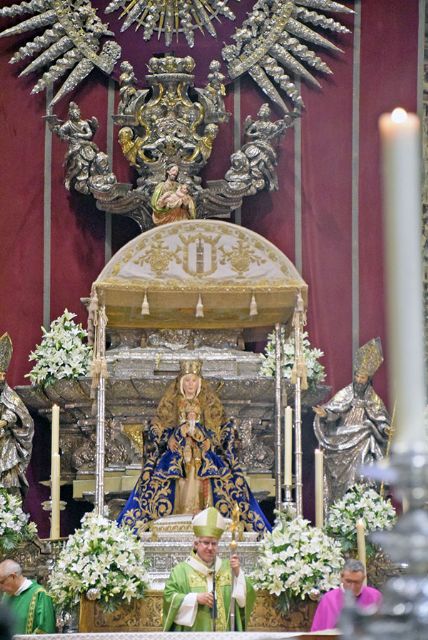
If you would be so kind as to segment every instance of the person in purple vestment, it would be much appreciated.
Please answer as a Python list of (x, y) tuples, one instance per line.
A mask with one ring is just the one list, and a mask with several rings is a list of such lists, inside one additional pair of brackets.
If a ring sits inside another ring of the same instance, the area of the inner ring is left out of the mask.
[(313, 619), (311, 631), (318, 631), (336, 628), (344, 603), (344, 590), (351, 590), (356, 600), (357, 606), (364, 608), (372, 606), (379, 607), (382, 597), (381, 592), (374, 588), (364, 585), (365, 575), (366, 577), (365, 568), (362, 562), (352, 559), (348, 559), (345, 563), (341, 573), (341, 586), (326, 593), (320, 600)]

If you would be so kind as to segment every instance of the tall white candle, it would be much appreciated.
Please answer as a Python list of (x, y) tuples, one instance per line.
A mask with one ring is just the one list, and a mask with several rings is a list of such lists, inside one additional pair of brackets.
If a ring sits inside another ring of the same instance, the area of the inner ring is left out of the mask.
[(316, 448), (315, 453), (315, 527), (322, 528), (324, 524), (324, 510), (323, 501), (324, 497), (323, 493), (323, 477), (324, 473), (323, 468), (323, 452)]
[(421, 245), (421, 148), (419, 120), (416, 115), (407, 113), (402, 109), (396, 109), (390, 114), (382, 114), (379, 123), (382, 144), (384, 197), (385, 241), (388, 311), (388, 337), (390, 364), (390, 385), (396, 404), (394, 450), (420, 449), (423, 439), (423, 418), (425, 403), (425, 374), (423, 346), (423, 301)]
[(53, 404), (52, 408), (51, 429), (51, 455), (59, 453), (59, 436), (60, 414), (60, 409), (57, 404)]
[(358, 520), (356, 523), (357, 547), (358, 558), (364, 565), (366, 568), (366, 553), (365, 528), (365, 524), (363, 520)]
[(284, 484), (288, 487), (292, 487), (292, 417), (292, 408), (288, 405), (285, 410), (284, 442)]
[(51, 528), (50, 535), (51, 539), (58, 539), (60, 536), (60, 457), (59, 453), (53, 453), (51, 461)]

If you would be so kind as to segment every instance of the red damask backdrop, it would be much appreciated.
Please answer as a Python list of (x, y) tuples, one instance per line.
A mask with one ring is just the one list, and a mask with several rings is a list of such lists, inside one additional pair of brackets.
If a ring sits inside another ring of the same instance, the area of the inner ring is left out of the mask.
[[(354, 16), (339, 17), (353, 32), (331, 37), (344, 53), (321, 53), (334, 75), (320, 78), (322, 89), (301, 88), (306, 108), (301, 120), (301, 160), (295, 173), (295, 133), (290, 129), (282, 142), (278, 168), (279, 192), (260, 194), (246, 200), (242, 212), (242, 224), (262, 234), (284, 251), (291, 260), (296, 261), (296, 245), (301, 253), (302, 274), (309, 287), (308, 330), (313, 344), (323, 349), (329, 384), (336, 390), (352, 380), (352, 348), (379, 334), (384, 344), (385, 364), (374, 382), (379, 393), (388, 401), (386, 379), (388, 356), (385, 341), (381, 194), (377, 121), (380, 114), (399, 105), (413, 112), (418, 108), (418, 89), (420, 20), (418, 0), (362, 0), (357, 6), (362, 24), (354, 23)], [(44, 300), (49, 302), (51, 320), (61, 314), (65, 307), (77, 313), (79, 321), (86, 322), (86, 315), (79, 299), (86, 295), (105, 262), (105, 218), (88, 198), (67, 192), (63, 185), (63, 162), (65, 147), (58, 139), (52, 139), (52, 162), (48, 165), (45, 156), (44, 94), (30, 95), (35, 78), (17, 78), (18, 70), (7, 62), (24, 37), (0, 40), (0, 89), (1, 155), (0, 202), (1, 231), (0, 332), (9, 331), (14, 343), (14, 355), (7, 379), (11, 385), (24, 384), (29, 369), (28, 354), (40, 340)], [(100, 148), (106, 149), (108, 79), (94, 72), (86, 83), (69, 98), (77, 101), (85, 118), (95, 114), (101, 123), (95, 139)], [(234, 117), (222, 127), (205, 178), (223, 177), (233, 145)], [(166, 49), (161, 45), (147, 49), (142, 39), (127, 31), (125, 57), (133, 61), (141, 77), (149, 55)], [(266, 98), (247, 77), (240, 82), (241, 119), (254, 114)], [(139, 231), (132, 221), (116, 219), (113, 223), (112, 244), (115, 251)], [(218, 55), (218, 43), (198, 36), (193, 55), (205, 70), (207, 59)], [(115, 145), (114, 168), (120, 180), (128, 180), (128, 169)], [(48, 476), (43, 455), (33, 461), (31, 475), (38, 478)], [(300, 229), (296, 215), (296, 193), (301, 193), (301, 242), (295, 238)], [(234, 113), (233, 85), (228, 85), (227, 109)], [(67, 99), (54, 108), (60, 118), (66, 117)], [(242, 0), (237, 10), (241, 16), (253, 3)], [(39, 501), (41, 489), (32, 488), (34, 504)], [(44, 211), (51, 209), (50, 221), (44, 218)], [(184, 50), (175, 45), (174, 51), (180, 55)], [(221, 40), (231, 31), (229, 24)], [(43, 243), (50, 234), (50, 246)]]

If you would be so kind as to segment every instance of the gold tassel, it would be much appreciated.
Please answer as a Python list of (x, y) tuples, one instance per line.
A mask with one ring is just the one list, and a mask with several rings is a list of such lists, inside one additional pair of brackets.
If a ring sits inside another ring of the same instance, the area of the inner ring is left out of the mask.
[(99, 357), (94, 357), (92, 361), (90, 372), (91, 380), (91, 390), (90, 395), (91, 399), (94, 399), (96, 395), (96, 390), (98, 386), (101, 368), (101, 361)]
[(255, 295), (253, 294), (251, 299), (249, 312), (249, 316), (252, 317), (258, 315), (258, 311), (257, 304), (255, 297)]
[(145, 316), (150, 315), (150, 309), (147, 297), (147, 293), (145, 291), (144, 299), (142, 305), (141, 311), (141, 315)]
[(291, 374), (291, 382), (294, 386), (296, 383), (299, 377), (301, 381), (301, 390), (303, 391), (308, 389), (307, 374), (307, 367), (304, 358), (300, 357), (297, 363), (294, 364)]
[(107, 362), (105, 357), (103, 357), (99, 360), (101, 360), (100, 369), (100, 377), (106, 379), (109, 377), (107, 367)]
[(91, 295), (88, 310), (88, 341), (89, 345), (94, 345), (96, 327), (98, 323), (98, 298), (95, 286), (93, 286), (91, 291)]
[(199, 293), (198, 301), (196, 306), (195, 315), (197, 318), (204, 317), (204, 309), (201, 297), (201, 296)]

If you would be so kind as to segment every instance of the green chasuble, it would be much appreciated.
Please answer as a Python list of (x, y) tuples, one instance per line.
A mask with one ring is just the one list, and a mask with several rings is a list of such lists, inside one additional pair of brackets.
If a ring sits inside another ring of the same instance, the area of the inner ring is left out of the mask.
[[(173, 569), (165, 585), (163, 601), (163, 625), (164, 631), (211, 631), (213, 627), (210, 607), (203, 605), (198, 605), (195, 622), (192, 627), (174, 624), (174, 620), (186, 595), (190, 593), (203, 593), (208, 591), (206, 576), (198, 571), (186, 561), (177, 564)], [(232, 575), (229, 560), (222, 560), (216, 571), (216, 594), (217, 608), (216, 631), (230, 631), (230, 610), (232, 587)], [(241, 609), (235, 601), (235, 626), (237, 631), (244, 631), (252, 610), (256, 597), (251, 582), (246, 577), (246, 605)]]
[(14, 626), (13, 630), (14, 634), (55, 633), (55, 614), (52, 600), (43, 587), (33, 580), (31, 586), (18, 595), (3, 595), (3, 601), (10, 611), (14, 621)]

